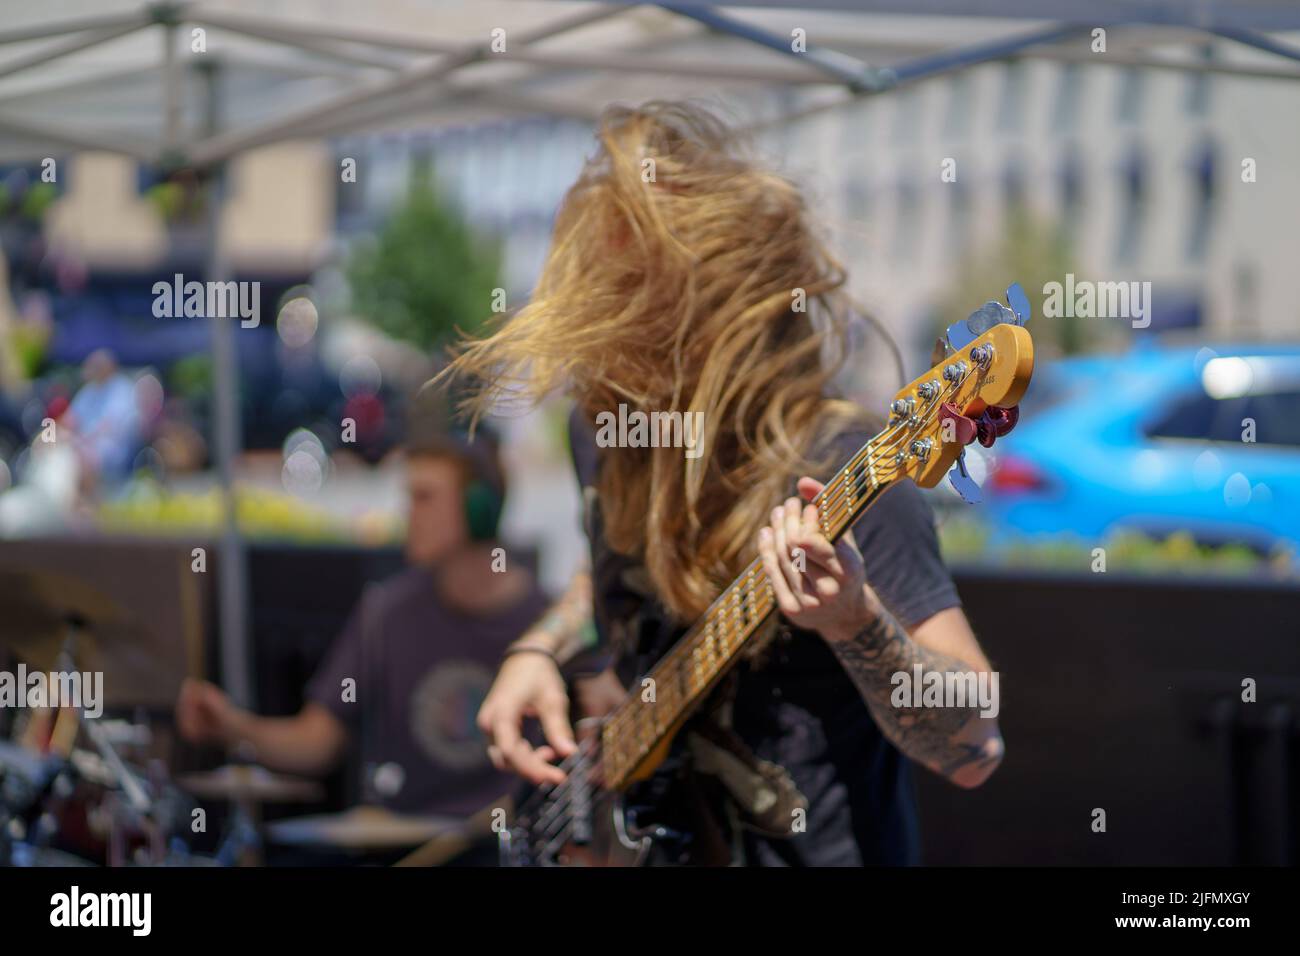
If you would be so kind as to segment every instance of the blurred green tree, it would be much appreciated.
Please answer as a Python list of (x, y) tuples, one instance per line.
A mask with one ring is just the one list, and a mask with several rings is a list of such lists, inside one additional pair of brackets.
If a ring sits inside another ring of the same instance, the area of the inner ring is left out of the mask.
[(1013, 208), (1009, 213), (1006, 226), (999, 240), (982, 246), (976, 244), (958, 266), (954, 277), (937, 304), (930, 341), (941, 335), (950, 324), (966, 317), (980, 304), (990, 299), (1004, 302), (1002, 291), (1013, 282), (1021, 282), (1032, 307), (1031, 327), (1037, 348), (1057, 354), (1072, 354), (1093, 351), (1116, 332), (1117, 325), (1093, 318), (1067, 317), (1045, 319), (1042, 311), (1044, 286), (1050, 282), (1064, 282), (1066, 274), (1087, 275), (1065, 231), (1059, 224), (1035, 217), (1023, 208)]
[(439, 194), (427, 166), (417, 165), (407, 197), (373, 238), (358, 243), (346, 266), (354, 311), (386, 334), (424, 350), (441, 365), (446, 347), (459, 339), (462, 333), (473, 335), (481, 331), (492, 314), (493, 290), (500, 286), (501, 251), (498, 243), (479, 236)]

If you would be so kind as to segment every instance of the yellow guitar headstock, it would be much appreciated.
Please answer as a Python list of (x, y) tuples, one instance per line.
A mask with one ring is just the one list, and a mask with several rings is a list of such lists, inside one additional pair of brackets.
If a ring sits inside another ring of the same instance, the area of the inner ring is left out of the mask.
[(945, 405), (954, 406), (962, 416), (973, 419), (990, 408), (1005, 408), (1016, 405), (1024, 395), (1032, 375), (1034, 351), (1032, 337), (1022, 325), (1003, 323), (990, 328), (899, 391), (891, 405), (890, 424), (878, 439), (878, 454), (895, 469), (895, 477), (910, 477), (921, 487), (935, 487), (956, 462), (967, 442), (962, 440), (963, 425), (941, 411)]

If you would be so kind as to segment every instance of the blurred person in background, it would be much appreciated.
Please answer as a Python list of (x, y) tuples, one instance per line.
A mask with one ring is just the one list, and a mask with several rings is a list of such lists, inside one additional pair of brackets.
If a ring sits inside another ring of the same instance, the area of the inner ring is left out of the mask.
[(59, 533), (86, 517), (86, 502), (81, 496), (82, 477), (85, 469), (70, 442), (44, 441), (41, 433), (35, 437), (29, 447), (30, 453), (20, 481), (5, 489), (0, 489), (0, 537), (20, 537)]
[(119, 368), (114, 354), (109, 349), (97, 349), (85, 359), (82, 366), (83, 384), (72, 399), (64, 419), (75, 435), (84, 471), (83, 486), (88, 489), (114, 484), (128, 478), (140, 444), (140, 416), (133, 382)]
[(508, 560), (496, 536), (506, 490), (495, 442), (481, 431), (473, 443), (453, 434), (428, 437), (407, 446), (405, 468), (409, 510), (405, 552), (410, 568), (366, 591), (307, 688), (304, 707), (291, 717), (262, 717), (237, 706), (213, 683), (189, 680), (182, 686), (176, 710), (178, 730), (191, 743), (214, 743), (243, 752), (262, 765), (282, 772), (321, 776), (335, 768), (354, 744), (364, 764), (363, 799), (397, 812), (469, 816), (509, 790), (510, 779), (491, 768), (473, 718), (501, 654), (544, 610), (547, 602), (530, 570)]

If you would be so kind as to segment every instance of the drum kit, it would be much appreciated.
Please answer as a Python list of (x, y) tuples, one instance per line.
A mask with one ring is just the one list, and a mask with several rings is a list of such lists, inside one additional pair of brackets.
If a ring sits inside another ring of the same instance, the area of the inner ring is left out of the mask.
[[(248, 765), (228, 765), (212, 771), (183, 775), (173, 782), (158, 771), (158, 761), (147, 769), (79, 747), (65, 757), (0, 741), (0, 866), (223, 866), (262, 865), (267, 847), (305, 849), (329, 854), (331, 859), (350, 857), (360, 863), (406, 855), (423, 847), (424, 865), (436, 865), (467, 844), (467, 821), (458, 818), (396, 814), (378, 806), (360, 806), (344, 812), (292, 817), (263, 823), (260, 812), (267, 805), (306, 802), (321, 797), (320, 785)], [(224, 802), (231, 806), (222, 840), (213, 853), (195, 850), (192, 825), (201, 803)], [(428, 854), (439, 843), (449, 844), (447, 852)]]
[[(156, 757), (155, 735), (143, 717), (133, 721), (88, 716), (85, 708), (63, 704), (24, 710), (8, 740), (0, 739), (0, 866), (262, 866), (277, 847), (328, 852), (332, 861), (389, 862), (408, 856), (420, 865), (438, 865), (487, 831), (482, 820), (400, 815), (376, 806), (363, 806), (338, 814), (324, 814), (262, 822), (265, 807), (316, 802), (325, 795), (319, 783), (239, 763), (172, 778), (164, 761)], [(100, 609), (82, 607), (51, 617), (47, 604), (0, 573), (0, 605), (10, 610), (10, 598), (23, 591), (21, 606), (0, 631), (0, 662), (8, 651), (53, 672), (73, 673), (74, 663), (95, 639), (87, 617)], [(215, 850), (206, 835), (207, 806), (224, 805), (227, 810)], [(95, 647), (96, 660), (110, 663), (111, 648)]]

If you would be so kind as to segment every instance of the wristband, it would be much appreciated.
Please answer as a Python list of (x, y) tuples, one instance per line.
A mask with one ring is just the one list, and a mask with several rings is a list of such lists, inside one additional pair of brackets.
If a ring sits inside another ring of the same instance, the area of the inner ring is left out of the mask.
[(512, 645), (506, 649), (502, 655), (502, 662), (514, 655), (525, 653), (536, 653), (541, 654), (547, 657), (558, 666), (559, 662), (554, 652), (546, 648), (534, 645), (526, 645), (514, 646)]

